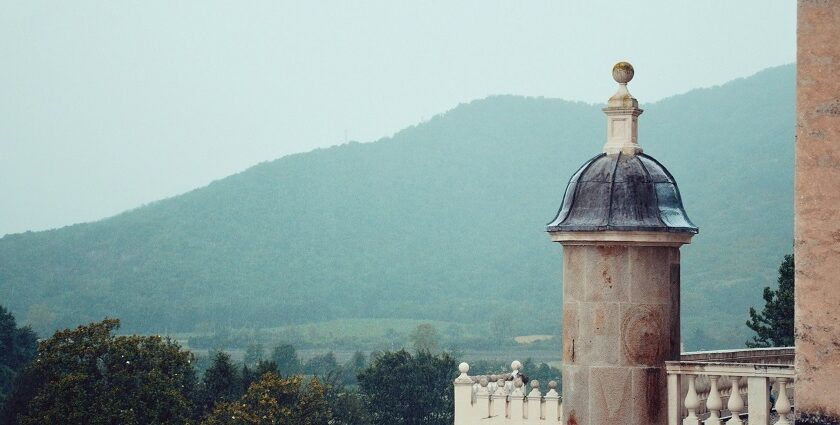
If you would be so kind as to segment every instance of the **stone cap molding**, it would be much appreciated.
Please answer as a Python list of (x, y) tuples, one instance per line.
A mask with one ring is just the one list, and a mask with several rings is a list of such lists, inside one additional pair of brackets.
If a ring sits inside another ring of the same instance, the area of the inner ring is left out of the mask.
[(685, 244), (689, 244), (694, 234), (690, 233), (676, 232), (646, 231), (595, 231), (591, 232), (549, 231), (550, 238), (553, 242), (557, 242), (563, 245), (610, 245), (633, 246), (669, 246), (678, 247)]

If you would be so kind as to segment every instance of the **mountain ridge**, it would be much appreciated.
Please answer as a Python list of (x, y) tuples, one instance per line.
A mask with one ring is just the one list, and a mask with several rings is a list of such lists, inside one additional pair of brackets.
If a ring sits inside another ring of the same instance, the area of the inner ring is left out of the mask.
[[(559, 321), (560, 251), (542, 232), (559, 205), (567, 180), (578, 166), (601, 149), (606, 130), (600, 104), (500, 95), (466, 103), (375, 142), (344, 144), (270, 160), (186, 193), (139, 207), (103, 220), (46, 231), (8, 235), (0, 239), (0, 287), (18, 316), (53, 326), (68, 326), (108, 314), (123, 317), (127, 330), (152, 331), (161, 321), (184, 330), (201, 323), (255, 326), (370, 316), (429, 319), (444, 317), (473, 322), (509, 315), (523, 331), (551, 332)], [(723, 300), (724, 322), (734, 328), (715, 342), (730, 345), (745, 335), (746, 309), (760, 300), (760, 287), (771, 285), (780, 257), (792, 249), (792, 206), (792, 202), (793, 66), (776, 67), (715, 87), (698, 89), (642, 106), (646, 111), (640, 119), (640, 144), (674, 174), (690, 217), (702, 231), (684, 251), (683, 323), (689, 335), (702, 328), (700, 315), (710, 304), (696, 285), (713, 295), (734, 289), (737, 300)], [(764, 236), (765, 225), (747, 212), (759, 207), (778, 206), (765, 220), (782, 229)], [(744, 181), (761, 188), (760, 193), (746, 193)], [(741, 258), (734, 254), (757, 249), (758, 253)], [(703, 261), (690, 259), (698, 248)], [(523, 320), (529, 310), (538, 321)], [(517, 311), (510, 311), (510, 300), (517, 300)], [(725, 253), (714, 253), (714, 246), (726, 247)], [(720, 264), (716, 271), (702, 263)]]

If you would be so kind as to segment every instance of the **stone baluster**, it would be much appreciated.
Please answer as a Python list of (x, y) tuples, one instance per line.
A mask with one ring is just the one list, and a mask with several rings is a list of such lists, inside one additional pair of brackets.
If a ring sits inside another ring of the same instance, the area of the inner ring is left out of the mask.
[(508, 424), (513, 425), (519, 425), (524, 424), (525, 410), (524, 402), (525, 398), (525, 395), (523, 387), (524, 384), (521, 378), (516, 378), (513, 383), (514, 388), (509, 397), (509, 420)]
[(697, 394), (699, 402), (698, 408), (695, 413), (698, 417), (702, 415), (708, 411), (705, 402), (708, 398), (711, 386), (710, 387), (709, 377), (706, 375), (697, 375), (695, 383), (695, 390)]
[(695, 381), (697, 377), (694, 375), (685, 375), (688, 385), (688, 391), (684, 403), (685, 406), (688, 411), (688, 416), (682, 420), (683, 425), (699, 425), (700, 423), (699, 419), (696, 414), (696, 412), (700, 404), (700, 400), (695, 387)]
[(540, 390), (540, 384), (538, 380), (530, 380), (531, 391), (527, 395), (527, 402), (526, 417), (530, 423), (535, 423), (542, 418), (542, 396)]
[(704, 421), (704, 425), (721, 425), (720, 416), (720, 411), (723, 407), (718, 386), (719, 376), (711, 375), (709, 377), (710, 384), (709, 395), (706, 402), (706, 406), (711, 415)]
[(470, 366), (466, 363), (460, 363), (459, 367), (460, 375), (454, 380), (454, 402), (455, 406), (454, 419), (454, 425), (468, 425), (473, 422), (472, 411), (472, 392), (473, 380), (467, 374)]
[(561, 420), (562, 408), (559, 394), (556, 390), (557, 386), (557, 382), (552, 380), (548, 384), (549, 390), (545, 396), (545, 405), (544, 416), (546, 423), (553, 424)]
[(727, 423), (727, 425), (743, 425), (743, 421), (740, 419), (740, 415), (744, 410), (744, 402), (740, 392), (740, 377), (736, 376), (730, 377), (731, 385), (731, 389), (727, 407), (730, 411), (731, 415), (731, 419)]
[(499, 378), (497, 382), (496, 390), (492, 396), (491, 403), (491, 420), (493, 424), (504, 424), (507, 416), (507, 394), (505, 390), (505, 379)]
[(499, 379), (497, 375), (490, 375), (489, 380), (489, 386), (488, 384), (489, 391), (491, 395), (496, 393), (497, 388), (497, 383), (498, 379)]
[(790, 425), (791, 423), (787, 417), (787, 416), (791, 411), (791, 407), (787, 393), (787, 386), (788, 378), (784, 377), (779, 377), (775, 379), (778, 384), (778, 389), (777, 400), (775, 406), (775, 408), (779, 416), (779, 419), (775, 425)]
[(768, 378), (763, 376), (750, 376), (747, 380), (748, 393), (747, 398), (749, 421), (750, 425), (769, 425), (769, 409), (770, 411)]
[(485, 419), (491, 416), (490, 407), (490, 400), (492, 395), (488, 388), (488, 379), (486, 376), (482, 376), (479, 380), (479, 388), (476, 393), (476, 411), (477, 409), (479, 419)]

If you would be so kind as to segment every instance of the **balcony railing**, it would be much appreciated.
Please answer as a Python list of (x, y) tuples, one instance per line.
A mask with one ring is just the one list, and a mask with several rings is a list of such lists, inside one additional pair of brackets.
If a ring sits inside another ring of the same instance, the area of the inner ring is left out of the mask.
[[(668, 425), (676, 425), (747, 425), (791, 424), (793, 420), (794, 388), (793, 348), (712, 351), (683, 353), (680, 361), (667, 362)], [(553, 381), (548, 384), (548, 391), (544, 393), (540, 382), (531, 381), (528, 389), (518, 377), (519, 362), (513, 362), (511, 373), (497, 375), (469, 376), (469, 364), (463, 363), (459, 366), (460, 375), (454, 382), (455, 425), (494, 424), (508, 424), (527, 425), (531, 424), (558, 425), (562, 420), (562, 400)]]
[(666, 362), (668, 381), (668, 425), (719, 425), (725, 422), (729, 425), (745, 425), (747, 416), (750, 425), (791, 424), (794, 392), (793, 348), (780, 349), (738, 350), (694, 353), (686, 353), (681, 356), (682, 361)]
[(556, 390), (556, 382), (552, 381), (548, 383), (548, 391), (543, 395), (540, 384), (536, 379), (529, 382), (530, 389), (526, 388), (521, 379), (515, 377), (520, 367), (519, 362), (513, 362), (511, 374), (483, 376), (468, 376), (469, 366), (466, 362), (460, 364), (459, 369), (461, 373), (454, 383), (455, 425), (494, 424), (513, 424), (522, 425), (535, 424), (556, 425), (561, 423), (562, 407), (560, 394)]

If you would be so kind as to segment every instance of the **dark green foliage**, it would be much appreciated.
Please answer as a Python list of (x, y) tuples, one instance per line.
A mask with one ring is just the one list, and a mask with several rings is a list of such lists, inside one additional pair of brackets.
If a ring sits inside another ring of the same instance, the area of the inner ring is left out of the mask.
[(367, 360), (364, 354), (357, 350), (350, 359), (345, 363), (341, 369), (341, 379), (343, 384), (348, 385), (355, 385), (357, 382), (356, 376), (367, 367)]
[(205, 412), (211, 411), (216, 404), (220, 402), (229, 402), (238, 399), (243, 393), (242, 376), (236, 366), (231, 360), (230, 355), (224, 352), (217, 352), (213, 357), (212, 365), (206, 370), (203, 377), (201, 390)]
[(242, 368), (242, 387), (243, 391), (246, 391), (252, 383), (259, 380), (265, 373), (272, 373), (279, 376), (277, 365), (273, 361), (263, 360), (257, 363), (253, 370), (246, 365)]
[(326, 374), (339, 372), (340, 368), (333, 352), (329, 352), (322, 355), (317, 355), (308, 360), (303, 368), (305, 373), (310, 375), (325, 376)]
[[(561, 260), (558, 245), (548, 242), (543, 227), (558, 209), (568, 179), (581, 163), (602, 150), (607, 123), (599, 106), (552, 99), (499, 96), (468, 103), (375, 143), (351, 143), (267, 162), (188, 193), (151, 204), (102, 221), (43, 232), (9, 235), (0, 239), (0, 292), (18, 317), (44, 328), (67, 326), (115, 313), (133, 325), (130, 331), (193, 331), (197, 322), (230, 327), (265, 327), (342, 318), (417, 318), (467, 323), (486, 322), (483, 312), (509, 309), (512, 301), (528, 319), (519, 324), (529, 333), (551, 333), (557, 328)], [(682, 252), (682, 333), (705, 326), (706, 311), (715, 311), (717, 347), (741, 345), (750, 331), (741, 325), (744, 306), (755, 304), (780, 255), (788, 251), (792, 237), (794, 106), (794, 66), (766, 70), (752, 77), (650, 103), (641, 98), (645, 112), (640, 118), (640, 144), (667, 167), (680, 185), (686, 210), (702, 231)]]
[(406, 424), (449, 425), (453, 422), (454, 403), (452, 382), (457, 375), (456, 360), (447, 353), (434, 354), (424, 351), (413, 355), (404, 350), (394, 352), (385, 352), (374, 358), (369, 366), (358, 375), (359, 389), (364, 396), (371, 424), (378, 425)]
[(34, 357), (37, 347), (37, 335), (28, 327), (18, 327), (14, 317), (4, 306), (0, 305), (0, 408), (12, 389), (13, 383), (19, 371)]
[(10, 402), (14, 404), (6, 413), (6, 420), (16, 417), (21, 425), (40, 424), (181, 424), (188, 423), (192, 409), (190, 398), (195, 382), (194, 372), (190, 364), (192, 354), (181, 350), (177, 344), (157, 336), (123, 336), (115, 337), (111, 334), (119, 325), (118, 320), (106, 319), (105, 321), (58, 332), (50, 338), (39, 343), (37, 358), (26, 371)]
[[(324, 377), (324, 381), (326, 389), (325, 397), (328, 403), (332, 416), (332, 425), (368, 425), (370, 422), (367, 411), (365, 407), (363, 395), (346, 385), (347, 377), (341, 374), (347, 372), (349, 364), (346, 364), (342, 373), (336, 372), (328, 374)], [(356, 377), (354, 376), (351, 381), (356, 382)]]
[(748, 327), (756, 333), (751, 340), (746, 342), (747, 347), (753, 348), (764, 347), (788, 347), (794, 345), (794, 292), (795, 268), (794, 255), (790, 254), (785, 256), (778, 270), (778, 287), (773, 291), (768, 286), (764, 288), (763, 297), (765, 305), (760, 315), (753, 307), (749, 309), (750, 319), (746, 323)]
[(300, 359), (294, 346), (287, 344), (283, 344), (274, 348), (272, 352), (272, 361), (276, 364), (277, 369), (281, 376), (286, 377), (296, 374), (300, 374), (302, 371), (302, 367)]

